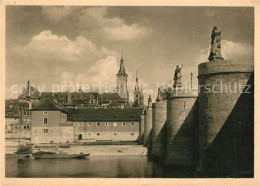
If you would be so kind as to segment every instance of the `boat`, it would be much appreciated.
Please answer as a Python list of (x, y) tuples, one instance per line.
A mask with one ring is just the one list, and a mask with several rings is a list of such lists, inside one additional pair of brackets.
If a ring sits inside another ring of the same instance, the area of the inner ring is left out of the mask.
[(66, 153), (59, 154), (52, 152), (36, 152), (38, 153), (33, 153), (32, 156), (36, 159), (83, 159), (89, 156), (90, 155), (89, 153), (87, 154), (82, 153), (78, 154), (64, 154)]
[(14, 157), (24, 158), (28, 158), (30, 154), (5, 154), (6, 159), (7, 158)]

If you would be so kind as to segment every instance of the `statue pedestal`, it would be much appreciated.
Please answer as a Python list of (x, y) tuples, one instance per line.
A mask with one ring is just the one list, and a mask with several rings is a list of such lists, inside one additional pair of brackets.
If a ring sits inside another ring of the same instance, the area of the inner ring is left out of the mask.
[(225, 59), (221, 56), (210, 56), (208, 57), (209, 61), (218, 61), (223, 60)]

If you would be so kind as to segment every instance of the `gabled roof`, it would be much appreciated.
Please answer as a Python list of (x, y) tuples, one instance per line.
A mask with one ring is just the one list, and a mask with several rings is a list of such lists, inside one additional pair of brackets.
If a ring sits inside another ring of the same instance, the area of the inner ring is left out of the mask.
[(100, 94), (99, 97), (99, 102), (102, 103), (100, 102), (105, 103), (110, 101), (110, 100), (114, 102), (115, 101), (117, 101), (119, 103), (124, 103), (125, 101), (124, 99), (120, 97), (118, 93), (102, 93), (104, 94)]
[(48, 111), (57, 110), (64, 112), (64, 111), (61, 106), (50, 99), (48, 98), (46, 98), (30, 110), (36, 111), (39, 110), (44, 110)]
[(140, 115), (142, 114), (143, 110), (142, 108), (122, 108), (124, 109), (118, 108), (80, 108), (76, 109), (66, 109), (67, 112), (69, 117), (67, 118), (71, 121), (95, 121), (93, 122), (102, 121), (139, 121), (140, 119)]

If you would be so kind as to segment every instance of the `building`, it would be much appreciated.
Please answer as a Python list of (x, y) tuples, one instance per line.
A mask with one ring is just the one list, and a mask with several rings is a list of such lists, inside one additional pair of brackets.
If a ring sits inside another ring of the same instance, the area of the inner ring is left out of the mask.
[[(72, 122), (73, 127), (81, 131), (80, 125), (83, 125), (82, 122), (88, 123), (95, 122), (106, 125), (106, 128), (99, 127), (95, 129), (93, 123), (88, 136), (82, 134), (73, 133), (73, 140), (70, 138), (65, 140), (70, 142), (77, 140), (130, 140), (135, 141), (138, 137), (139, 125), (137, 124), (139, 121), (141, 113), (136, 107), (143, 107), (143, 94), (138, 84), (138, 77), (136, 77), (136, 82), (134, 104), (129, 101), (129, 93), (127, 87), (127, 80), (128, 76), (126, 72), (123, 56), (121, 56), (119, 70), (116, 76), (117, 84), (115, 91), (107, 93), (101, 93), (91, 90), (87, 92), (83, 91), (80, 86), (79, 90), (75, 92), (71, 92), (69, 89), (65, 92), (40, 92), (30, 84), (30, 80), (28, 80), (26, 87), (17, 100), (12, 100), (17, 104), (13, 107), (6, 99), (7, 104), (13, 108), (6, 108), (6, 137), (17, 138), (31, 138), (31, 134), (34, 133), (32, 137), (37, 143), (41, 141), (45, 143), (55, 142), (64, 142), (63, 139), (51, 139), (47, 137), (52, 130), (55, 135), (59, 127), (60, 128), (68, 127), (66, 121), (59, 121), (57, 116), (63, 113), (68, 117), (68, 122)], [(83, 117), (87, 116), (83, 121), (78, 119), (74, 120), (69, 117), (77, 118), (77, 112), (83, 112)], [(42, 125), (42, 118), (49, 115), (51, 124)], [(99, 113), (103, 117), (94, 121), (92, 117), (92, 113)], [(112, 115), (118, 115), (118, 113), (122, 114), (125, 117), (118, 116), (118, 118), (108, 118)], [(45, 131), (44, 135), (35, 136), (36, 133), (41, 133)], [(125, 133), (129, 133), (130, 137), (125, 138)], [(31, 132), (31, 124), (35, 130)], [(108, 131), (113, 129), (117, 132)], [(135, 116), (132, 118), (129, 116), (131, 115)], [(50, 130), (45, 127), (51, 127)], [(113, 128), (108, 127), (111, 125)], [(44, 112), (47, 115), (43, 115)], [(32, 124), (32, 120), (35, 122)], [(94, 137), (94, 132), (96, 136)], [(33, 111), (34, 117), (32, 114)]]
[(63, 110), (61, 106), (54, 102), (50, 99), (47, 98), (41, 102), (32, 109), (31, 108), (32, 122), (32, 128), (31, 126), (32, 135), (31, 142), (34, 143), (64, 143), (73, 142), (73, 125), (70, 123), (66, 123), (67, 119), (67, 113)]
[(48, 98), (37, 105), (31, 110), (32, 116), (32, 143), (66, 143), (77, 142), (100, 141), (135, 141), (139, 138), (140, 116), (143, 110), (139, 108), (64, 108), (52, 100)]
[(6, 109), (5, 116), (5, 138), (31, 138), (31, 119), (29, 107), (29, 103), (25, 102), (23, 103), (19, 102), (15, 99), (10, 99), (12, 100), (6, 100), (5, 105), (5, 111)]
[(109, 109), (103, 108), (81, 108), (77, 109), (70, 109), (66, 110), (68, 113), (68, 121), (73, 123), (75, 130), (75, 139), (79, 141), (136, 141), (139, 136), (140, 118), (141, 120), (142, 109), (138, 108), (107, 108)]
[(142, 88), (143, 87), (139, 88), (138, 79), (138, 72), (136, 72), (136, 81), (134, 93), (134, 105), (132, 106), (136, 107), (140, 107), (144, 105), (144, 97), (142, 89)]
[(128, 75), (127, 75), (124, 63), (123, 55), (122, 57), (121, 55), (120, 66), (119, 70), (116, 76), (117, 80), (117, 84), (116, 91), (119, 95), (122, 98), (127, 102), (129, 102), (129, 93), (127, 87), (127, 81)]

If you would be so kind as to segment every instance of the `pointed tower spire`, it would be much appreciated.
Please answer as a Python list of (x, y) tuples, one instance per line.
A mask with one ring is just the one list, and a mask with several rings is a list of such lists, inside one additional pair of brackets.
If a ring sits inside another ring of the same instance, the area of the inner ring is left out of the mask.
[(69, 88), (70, 84), (69, 86), (69, 80), (68, 83), (67, 81), (68, 85), (66, 97), (66, 102), (67, 104), (71, 104), (71, 100), (72, 102), (71, 98), (71, 94)]
[(81, 93), (82, 93), (81, 85), (81, 81), (80, 84), (80, 86), (78, 92)]
[(30, 81), (30, 77), (29, 80), (27, 82), (27, 97), (30, 97), (31, 95), (31, 90)]
[(117, 75), (126, 75), (126, 71), (124, 63), (123, 55), (123, 51), (121, 51), (120, 67)]
[(136, 78), (135, 91), (139, 91), (138, 78), (138, 69), (136, 72)]

